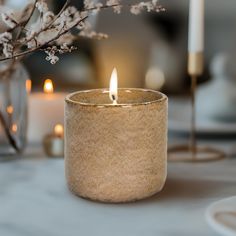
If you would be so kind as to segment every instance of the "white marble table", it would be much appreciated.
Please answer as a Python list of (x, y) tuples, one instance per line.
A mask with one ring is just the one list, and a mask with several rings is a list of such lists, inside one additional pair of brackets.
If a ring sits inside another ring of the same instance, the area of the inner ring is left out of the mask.
[(204, 213), (207, 206), (214, 201), (228, 196), (236, 195), (236, 159), (230, 159), (213, 163), (197, 164), (170, 163), (168, 167), (168, 178), (164, 190), (157, 195), (149, 199), (134, 203), (124, 204), (102, 204), (89, 201), (73, 196), (67, 189), (64, 176), (64, 164), (62, 159), (47, 159), (43, 157), (32, 157), (29, 155), (22, 160), (0, 163), (0, 236), (73, 236), (77, 235), (86, 236), (144, 236), (169, 236), (173, 235), (178, 236), (200, 236), (198, 235), (211, 236), (216, 235), (207, 224), (204, 217)]

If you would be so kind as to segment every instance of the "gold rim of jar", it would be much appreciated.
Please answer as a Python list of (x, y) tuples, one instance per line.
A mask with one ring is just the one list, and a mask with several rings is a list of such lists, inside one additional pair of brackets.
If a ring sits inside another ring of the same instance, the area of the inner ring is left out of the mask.
[(155, 103), (160, 103), (165, 101), (168, 100), (168, 97), (164, 94), (158, 91), (153, 90), (149, 89), (135, 88), (119, 88), (118, 91), (120, 90), (135, 91), (148, 92), (160, 95), (161, 97), (157, 99), (149, 101), (144, 102), (132, 103), (125, 103), (111, 104), (113, 103), (107, 104), (101, 104), (89, 103), (85, 103), (71, 99), (71, 97), (75, 96), (75, 95), (83, 93), (96, 92), (101, 91), (102, 93), (107, 92), (105, 93), (109, 93), (109, 89), (107, 88), (101, 88), (103, 89), (98, 89), (84, 90), (71, 93), (70, 94), (66, 96), (65, 101), (67, 103), (89, 107), (96, 107), (100, 108), (109, 107), (115, 108), (120, 107), (127, 107), (140, 106), (147, 105)]

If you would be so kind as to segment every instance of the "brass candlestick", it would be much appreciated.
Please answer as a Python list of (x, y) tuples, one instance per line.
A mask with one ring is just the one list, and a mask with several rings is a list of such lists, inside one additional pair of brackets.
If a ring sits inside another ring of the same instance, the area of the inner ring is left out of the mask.
[(194, 53), (189, 53), (188, 58), (188, 73), (191, 78), (191, 123), (190, 140), (189, 145), (176, 146), (169, 148), (168, 153), (169, 153), (168, 158), (171, 161), (187, 161), (198, 162), (218, 160), (224, 158), (225, 156), (224, 152), (214, 148), (206, 146), (207, 147), (200, 147), (197, 145), (196, 132), (196, 98), (197, 78), (202, 75), (204, 66), (203, 53), (201, 52)]

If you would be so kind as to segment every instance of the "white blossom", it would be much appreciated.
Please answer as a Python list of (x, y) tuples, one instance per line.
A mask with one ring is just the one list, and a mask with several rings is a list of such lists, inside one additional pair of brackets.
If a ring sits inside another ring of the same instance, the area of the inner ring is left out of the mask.
[(98, 3), (94, 6), (99, 9), (101, 9), (103, 6), (103, 4), (99, 2), (100, 3)]
[(114, 13), (119, 14), (121, 13), (122, 6), (114, 6), (113, 9)]
[(164, 8), (158, 4), (158, 0), (151, 0), (153, 1), (140, 2), (136, 4), (132, 5), (131, 4), (130, 11), (130, 12), (135, 15), (137, 15), (141, 13), (142, 11), (146, 10), (148, 12), (152, 12), (150, 11), (157, 12), (164, 11)]
[[(97, 3), (94, 5), (94, 9), (91, 11), (89, 11), (93, 14), (96, 14), (100, 12), (100, 11), (103, 6), (103, 4), (101, 3)], [(92, 8), (87, 8), (90, 9)]]
[(77, 27), (79, 30), (88, 30), (89, 29), (90, 30), (92, 28), (91, 23), (87, 20), (80, 22)]
[(108, 38), (108, 35), (103, 33), (98, 33), (93, 30), (92, 31), (92, 26), (90, 22), (87, 20), (86, 20), (82, 22), (76, 27), (80, 30), (79, 35), (80, 36), (93, 39), (104, 39)]
[(70, 33), (67, 33), (62, 35), (57, 39), (56, 43), (59, 45), (61, 45), (65, 44), (70, 45), (72, 44), (75, 37)]
[(120, 0), (107, 0), (106, 3), (107, 6), (118, 5), (120, 4)]
[(39, 12), (44, 13), (48, 11), (48, 6), (46, 2), (44, 1), (46, 0), (38, 0), (36, 4), (36, 8), (37, 8)]
[(140, 6), (136, 5), (132, 5), (130, 9), (130, 12), (135, 15), (137, 15), (141, 13), (142, 9), (141, 10)]
[(24, 39), (27, 43), (27, 47), (31, 49), (37, 47), (41, 46), (49, 42), (58, 36), (59, 32), (56, 28), (52, 28), (44, 31), (39, 32), (39, 33), (31, 31), (31, 35), (28, 36), (28, 38)]
[(53, 47), (48, 47), (45, 51), (45, 52), (47, 55), (46, 59), (48, 62), (49, 60), (51, 64), (55, 64), (59, 59), (59, 57), (55, 55), (57, 51), (57, 47), (55, 46), (51, 46)]
[(90, 9), (95, 7), (95, 4), (93, 0), (84, 0), (84, 5), (85, 9)]
[(3, 32), (5, 33), (1, 33), (0, 36), (0, 44), (8, 43), (11, 39), (12, 41), (12, 34), (9, 32)]
[(79, 13), (79, 18), (82, 19), (86, 18), (88, 16), (88, 12), (84, 11), (80, 12)]
[(120, 2), (122, 1), (120, 0), (107, 0), (106, 2), (106, 6), (112, 6), (112, 8), (114, 12), (114, 13), (118, 14), (122, 13), (121, 12), (122, 7)]
[(159, 0), (152, 0), (153, 5), (157, 5)]
[(55, 64), (59, 61), (59, 57), (54, 55), (48, 55), (46, 58), (47, 61), (50, 61), (51, 64)]
[(77, 23), (80, 18), (80, 15), (78, 11), (75, 7), (71, 7), (71, 6), (67, 8), (62, 13), (57, 19), (54, 24), (54, 26), (62, 26), (65, 28), (63, 29), (68, 29), (72, 27)]
[(11, 11), (6, 11), (8, 12), (4, 13), (1, 14), (3, 22), (9, 27), (12, 28), (14, 28), (17, 24), (16, 20), (14, 18), (14, 13)]
[(40, 46), (43, 45), (48, 42), (55, 38), (56, 38), (59, 33), (57, 29), (49, 29), (45, 31), (43, 31), (35, 38), (37, 42), (38, 47), (40, 44)]
[(29, 28), (28, 28), (26, 33), (27, 39), (31, 38), (34, 34), (40, 32), (42, 29), (41, 19), (37, 19), (37, 21), (31, 24)]
[(63, 43), (58, 50), (59, 53), (62, 54), (69, 52), (71, 52), (76, 49), (77, 49), (77, 48), (73, 46), (69, 46), (67, 43)]
[(92, 30), (91, 31), (87, 30), (83, 31), (82, 30), (79, 34), (79, 36), (86, 37), (88, 38), (101, 40), (102, 39), (107, 39), (108, 37), (108, 35), (103, 33), (98, 33)]
[(48, 26), (52, 21), (54, 18), (54, 13), (50, 11), (47, 11), (47, 12), (43, 14), (43, 21), (42, 25), (43, 23), (43, 28)]
[(13, 53), (13, 46), (11, 44), (5, 43), (3, 45), (3, 53), (6, 58), (12, 57)]
[(73, 6), (70, 6), (66, 8), (64, 12), (63, 10), (63, 14), (62, 12), (61, 16), (71, 17), (79, 11)]
[(49, 60), (51, 64), (56, 64), (54, 63), (58, 62), (59, 58), (60, 57), (56, 56), (56, 53), (63, 54), (69, 52), (73, 52), (71, 51), (76, 49), (76, 47), (72, 46), (68, 46), (65, 42), (64, 44), (58, 47), (56, 46), (48, 47), (45, 51), (45, 52), (47, 55), (46, 59), (48, 62)]
[(32, 49), (36, 47), (37, 45), (37, 41), (34, 39), (31, 40), (27, 42), (27, 47), (30, 49)]

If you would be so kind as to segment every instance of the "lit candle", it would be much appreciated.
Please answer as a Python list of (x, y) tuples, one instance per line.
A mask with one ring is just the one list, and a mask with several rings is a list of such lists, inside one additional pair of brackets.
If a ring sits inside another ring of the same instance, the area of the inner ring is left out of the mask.
[(204, 0), (190, 0), (189, 13), (189, 33), (188, 50), (189, 54), (188, 71), (190, 75), (199, 75), (202, 73), (203, 69), (203, 61), (204, 39)]
[(113, 103), (113, 104), (117, 104), (118, 98), (118, 79), (117, 72), (116, 68), (114, 68), (111, 75), (110, 83), (109, 96), (110, 98)]
[(167, 97), (163, 94), (159, 92), (145, 89), (117, 89), (118, 85), (117, 72), (114, 68), (110, 82), (110, 89), (97, 89), (77, 92), (67, 96), (65, 102), (65, 169), (68, 185), (70, 190), (77, 195), (90, 199), (108, 202), (123, 202), (136, 200), (151, 196), (161, 190), (164, 184), (166, 176), (167, 148)]
[(63, 139), (64, 134), (64, 130), (63, 125), (59, 124), (56, 124), (54, 128), (54, 132), (51, 134), (46, 135), (43, 140), (43, 142), (44, 150), (47, 156), (52, 157), (63, 157), (64, 153), (64, 137)]
[[(39, 92), (31, 93), (29, 97), (29, 119), (28, 138), (29, 142), (36, 143), (41, 142), (44, 136), (51, 130), (54, 125), (58, 123), (63, 125), (64, 117), (64, 99), (66, 95), (65, 93), (59, 93), (54, 92), (54, 88), (53, 81), (49, 79), (46, 79), (43, 86), (43, 92)], [(26, 85), (29, 91), (30, 84), (29, 82)]]

